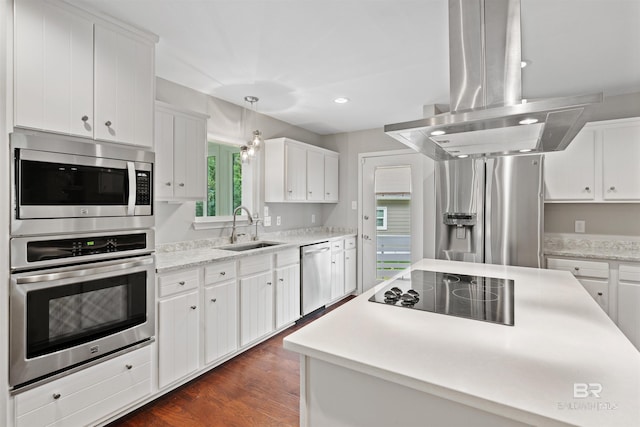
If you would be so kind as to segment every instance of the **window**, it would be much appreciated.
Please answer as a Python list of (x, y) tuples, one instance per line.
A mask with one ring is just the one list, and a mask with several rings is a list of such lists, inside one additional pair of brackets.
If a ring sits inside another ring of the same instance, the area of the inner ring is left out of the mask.
[(227, 216), (232, 215), (234, 209), (242, 204), (242, 166), (239, 146), (208, 142), (207, 169), (207, 200), (196, 202), (196, 217), (204, 217)]
[(377, 230), (387, 230), (387, 207), (377, 207), (376, 210), (376, 224)]

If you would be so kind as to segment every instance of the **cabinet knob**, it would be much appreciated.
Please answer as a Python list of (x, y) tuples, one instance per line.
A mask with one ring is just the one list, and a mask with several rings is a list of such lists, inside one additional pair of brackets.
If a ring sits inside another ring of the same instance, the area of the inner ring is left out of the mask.
[(61, 396), (61, 394), (59, 393), (55, 393), (52, 395), (53, 399), (58, 400)]
[(331, 194), (332, 193), (327, 192), (326, 194), (327, 196)]
[(580, 270), (579, 267), (574, 267), (575, 272), (576, 271), (579, 271)]
[(185, 285), (185, 281), (180, 281), (179, 284), (180, 286), (184, 286)]
[(611, 191), (615, 191), (616, 189), (616, 187), (614, 186), (612, 186), (608, 189)]
[(288, 192), (291, 193), (292, 193), (292, 189), (288, 189)]
[(284, 282), (284, 278), (279, 278), (280, 283), (281, 282)]
[(351, 259), (349, 257), (345, 257), (346, 261), (347, 260)]
[(266, 282), (267, 285), (272, 285), (272, 282), (268, 281), (270, 282)]
[(586, 186), (588, 187), (585, 187), (585, 191), (590, 192), (590, 187)]
[(83, 122), (87, 122), (89, 119), (90, 118), (86, 115), (85, 115), (81, 117), (81, 119)]
[(183, 183), (179, 183), (180, 188), (181, 187), (184, 187), (186, 185)]
[(597, 294), (598, 296), (602, 296), (604, 294), (602, 292), (598, 292)]
[(167, 186), (171, 186), (172, 185), (171, 182), (166, 182), (165, 185)]
[(112, 124), (112, 122), (110, 121), (106, 121), (105, 124), (105, 126), (110, 127)]
[(130, 364), (126, 364), (125, 366), (127, 370), (131, 370), (133, 367), (134, 366)]
[(193, 310), (194, 310), (198, 307), (195, 305), (193, 305), (189, 307)]
[(226, 274), (226, 272), (225, 271), (221, 271), (220, 274), (221, 276), (225, 276)]
[(333, 264), (336, 264), (336, 262), (334, 261), (330, 262)]
[(211, 301), (212, 302), (214, 303), (218, 300), (216, 298), (212, 298)]

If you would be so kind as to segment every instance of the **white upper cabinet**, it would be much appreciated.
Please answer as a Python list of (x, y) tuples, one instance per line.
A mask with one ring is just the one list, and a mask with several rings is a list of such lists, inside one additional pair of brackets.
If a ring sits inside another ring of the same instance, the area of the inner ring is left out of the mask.
[(94, 119), (93, 112), (93, 23), (53, 4), (37, 0), (19, 0), (15, 4), (15, 126), (56, 132), (93, 138)]
[(153, 144), (153, 106), (155, 95), (155, 72), (154, 47), (157, 37), (111, 20), (106, 20), (73, 7), (61, 1), (21, 0), (15, 2), (15, 32), (14, 55), (15, 65), (14, 104), (14, 126), (149, 147)]
[(328, 202), (338, 202), (339, 198), (339, 155), (325, 154), (324, 159), (324, 200)]
[(202, 200), (206, 198), (205, 156), (207, 116), (198, 113), (185, 111), (161, 102), (156, 102), (154, 148), (156, 152), (155, 175), (155, 200), (183, 200)]
[(95, 138), (108, 141), (120, 142), (151, 147), (153, 134), (154, 82), (154, 55), (153, 46), (142, 42), (120, 32), (102, 25), (95, 25)]
[(595, 193), (595, 132), (591, 130), (582, 130), (564, 151), (554, 152), (545, 154), (544, 166), (545, 186), (545, 200), (593, 200)]
[(545, 184), (545, 201), (550, 202), (640, 202), (640, 122), (640, 118), (632, 118), (588, 123), (564, 152), (546, 153), (544, 166)]
[(338, 203), (338, 153), (286, 138), (279, 138), (265, 141), (265, 202), (297, 202), (320, 203)]
[(603, 199), (608, 200), (640, 200), (640, 120), (632, 123), (626, 123), (616, 127), (603, 129)]

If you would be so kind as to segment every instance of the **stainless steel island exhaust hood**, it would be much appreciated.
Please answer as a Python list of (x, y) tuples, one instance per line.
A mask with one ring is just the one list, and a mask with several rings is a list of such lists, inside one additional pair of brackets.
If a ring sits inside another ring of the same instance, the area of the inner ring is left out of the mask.
[(516, 154), (528, 152), (544, 152), (564, 150), (584, 125), (588, 117), (587, 111), (591, 105), (602, 102), (602, 93), (587, 95), (526, 101), (521, 99), (521, 55), (520, 0), (449, 0), (450, 90), (451, 112), (409, 122), (386, 125), (384, 129), (386, 133), (406, 145), (436, 160)]

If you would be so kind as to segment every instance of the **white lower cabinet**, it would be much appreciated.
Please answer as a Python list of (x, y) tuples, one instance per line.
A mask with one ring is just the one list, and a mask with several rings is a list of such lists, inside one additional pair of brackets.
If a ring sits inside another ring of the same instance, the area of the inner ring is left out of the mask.
[(158, 301), (158, 379), (159, 387), (163, 388), (196, 371), (199, 366), (199, 292), (200, 274), (199, 270), (187, 270), (158, 277), (159, 289), (159, 296), (165, 296)]
[(209, 364), (237, 350), (238, 346), (237, 331), (238, 333), (237, 322), (238, 305), (237, 300), (237, 287), (235, 279), (205, 288), (204, 295), (205, 319), (204, 327), (205, 363)]
[(609, 264), (605, 262), (569, 259), (547, 258), (547, 268), (551, 269), (569, 271), (575, 276), (592, 297), (608, 315), (610, 315), (609, 304)]
[(357, 286), (356, 275), (356, 250), (354, 246), (352, 249), (345, 250), (344, 255), (344, 293), (349, 294), (355, 291)]
[(621, 330), (634, 345), (640, 350), (640, 266), (636, 265), (620, 265), (619, 270), (618, 299), (618, 325)]
[(151, 346), (149, 345), (43, 385), (16, 395), (14, 401), (16, 427), (59, 426), (70, 426), (93, 425), (115, 413), (138, 402), (151, 394), (151, 379), (152, 367)]
[(341, 297), (345, 295), (345, 281), (344, 258), (344, 254), (343, 250), (338, 252), (332, 253), (331, 260), (331, 301)]
[(269, 333), (274, 330), (273, 289), (273, 275), (271, 270), (267, 272), (247, 277), (240, 278), (240, 300), (241, 346), (244, 346)]
[(296, 320), (300, 317), (300, 268), (299, 263), (285, 267), (277, 268), (275, 272), (276, 280), (276, 319), (276, 330)]

